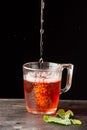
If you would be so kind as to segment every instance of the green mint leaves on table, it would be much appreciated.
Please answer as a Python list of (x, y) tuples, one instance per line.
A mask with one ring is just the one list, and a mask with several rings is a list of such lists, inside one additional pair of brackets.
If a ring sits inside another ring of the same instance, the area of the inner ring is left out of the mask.
[(62, 125), (67, 125), (65, 126), (70, 125), (81, 125), (82, 123), (79, 119), (75, 119), (74, 117), (74, 113), (70, 110), (67, 110), (66, 113), (64, 109), (60, 109), (56, 112), (56, 116), (44, 115), (43, 118), (44, 121), (50, 123), (54, 123)]

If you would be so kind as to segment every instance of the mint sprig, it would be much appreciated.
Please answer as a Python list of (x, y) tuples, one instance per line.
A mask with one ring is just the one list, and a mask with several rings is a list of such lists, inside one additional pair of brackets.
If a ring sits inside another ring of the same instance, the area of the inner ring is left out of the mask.
[(71, 110), (67, 110), (66, 113), (64, 109), (60, 109), (56, 112), (56, 116), (54, 116), (44, 115), (43, 118), (44, 121), (50, 123), (56, 123), (62, 125), (81, 125), (82, 123), (83, 122), (78, 119), (76, 119), (74, 118), (74, 114)]

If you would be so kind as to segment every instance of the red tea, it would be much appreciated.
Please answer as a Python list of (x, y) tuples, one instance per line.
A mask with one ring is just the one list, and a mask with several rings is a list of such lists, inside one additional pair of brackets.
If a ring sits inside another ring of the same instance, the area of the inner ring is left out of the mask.
[(52, 81), (48, 82), (50, 81), (47, 82), (47, 80), (45, 81), (46, 80), (42, 81), (30, 81), (24, 80), (24, 91), (26, 103), (26, 105), (28, 112), (39, 113), (37, 112), (42, 113), (46, 113), (50, 114), (56, 111), (57, 109), (58, 104), (60, 95), (60, 91), (61, 81)]

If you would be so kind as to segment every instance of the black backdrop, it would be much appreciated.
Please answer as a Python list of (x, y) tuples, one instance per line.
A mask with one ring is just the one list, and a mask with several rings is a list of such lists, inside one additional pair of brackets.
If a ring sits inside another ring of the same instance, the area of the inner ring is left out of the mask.
[[(0, 69), (0, 79), (1, 83), (0, 88), (0, 98), (22, 98), (24, 97), (23, 86), (22, 70), (22, 66), (25, 62), (32, 61), (38, 61), (40, 57), (40, 46), (39, 42), (40, 36), (39, 32), (40, 26), (40, 0), (32, 0), (28, 2), (24, 1), (19, 3), (18, 1), (8, 1), (4, 3), (4, 2), (1, 3), (0, 14)], [(45, 0), (44, 21), (44, 35), (43, 42), (44, 40), (43, 51), (43, 57), (44, 61), (49, 61), (61, 63), (73, 63), (74, 65), (74, 69), (72, 86), (70, 90), (66, 93), (62, 95), (61, 94), (61, 99), (87, 99), (86, 82), (87, 78), (86, 79), (87, 67), (86, 55), (87, 31), (87, 7), (85, 2), (81, 0), (77, 2), (72, 0), (70, 2), (69, 0), (65, 1), (60, 1), (54, 0), (56, 1)]]

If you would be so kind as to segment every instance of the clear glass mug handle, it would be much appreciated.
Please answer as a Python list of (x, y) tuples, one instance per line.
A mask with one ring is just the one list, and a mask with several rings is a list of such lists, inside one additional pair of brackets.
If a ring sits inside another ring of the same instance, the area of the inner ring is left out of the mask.
[(62, 64), (62, 69), (63, 71), (66, 67), (67, 71), (67, 73), (66, 77), (67, 75), (66, 79), (66, 83), (65, 87), (61, 89), (60, 94), (67, 92), (71, 87), (72, 83), (73, 70), (74, 66), (73, 64)]

